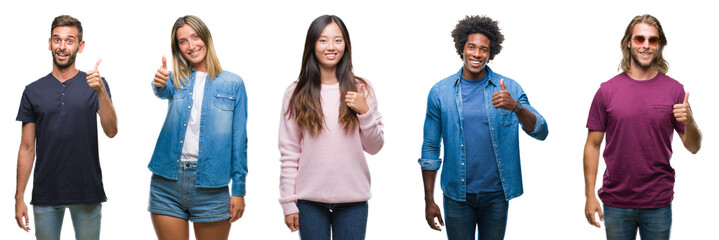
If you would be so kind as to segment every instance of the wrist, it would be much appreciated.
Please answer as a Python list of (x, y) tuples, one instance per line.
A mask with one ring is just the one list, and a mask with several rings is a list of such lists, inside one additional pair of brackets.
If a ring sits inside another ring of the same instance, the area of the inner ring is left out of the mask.
[(585, 193), (585, 197), (588, 199), (596, 199), (596, 196), (594, 192), (589, 192), (591, 193)]
[(520, 101), (516, 101), (515, 99), (515, 105), (514, 103), (515, 108), (511, 110), (512, 112), (517, 113), (518, 113), (524, 109), (524, 108)]

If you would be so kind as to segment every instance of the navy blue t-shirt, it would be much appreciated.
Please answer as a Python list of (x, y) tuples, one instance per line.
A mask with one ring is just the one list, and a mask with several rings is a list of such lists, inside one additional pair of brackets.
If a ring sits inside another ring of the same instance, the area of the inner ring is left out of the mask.
[[(36, 157), (31, 205), (39, 205), (95, 204), (107, 201), (103, 186), (98, 152), (97, 113), (99, 106), (96, 91), (87, 84), (85, 72), (80, 71), (74, 77), (62, 83), (50, 74), (26, 86), (22, 96), (20, 106), (16, 120), (25, 123), (36, 123)], [(109, 96), (110, 90), (106, 81), (102, 78)]]
[(477, 193), (501, 191), (502, 187), (500, 181), (498, 168), (489, 130), (487, 111), (485, 101), (491, 101), (491, 95), (485, 97), (484, 90), (488, 83), (488, 73), (482, 79), (471, 81), (461, 77), (463, 128), (467, 168), (466, 167), (467, 181), (467, 193)]

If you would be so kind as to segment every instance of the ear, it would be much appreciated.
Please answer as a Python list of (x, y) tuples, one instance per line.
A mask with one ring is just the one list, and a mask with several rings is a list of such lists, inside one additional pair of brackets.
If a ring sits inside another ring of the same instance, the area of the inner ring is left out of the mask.
[(48, 39), (48, 50), (52, 51), (52, 37)]
[(78, 48), (78, 53), (82, 53), (82, 52), (84, 48), (85, 41), (84, 40), (80, 42)]

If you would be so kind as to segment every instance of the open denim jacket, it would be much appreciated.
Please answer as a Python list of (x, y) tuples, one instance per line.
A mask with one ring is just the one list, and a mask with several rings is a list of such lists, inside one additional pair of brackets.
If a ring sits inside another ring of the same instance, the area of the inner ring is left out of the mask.
[[(422, 170), (429, 170), (438, 171), (442, 165), (441, 184), (444, 195), (456, 201), (464, 202), (466, 197), (466, 153), (464, 144), (462, 95), (460, 83), (462, 68), (457, 73), (442, 80), (433, 86), (428, 97), (426, 117), (424, 127), (424, 137), (421, 157), (419, 161)], [(544, 119), (530, 104), (520, 85), (513, 80), (496, 73), (487, 66), (486, 70), (490, 80), (484, 90), (485, 108), (487, 113), (491, 140), (498, 167), (500, 179), (506, 200), (520, 196), (523, 192), (518, 136), (519, 122), (517, 116), (512, 112), (507, 110), (494, 108), (492, 104), (492, 94), (501, 90), (499, 83), (500, 79), (504, 79), (504, 83), (511, 96), (522, 103), (523, 107), (528, 109), (536, 115), (536, 123), (533, 131), (527, 134), (535, 139), (544, 140), (548, 133), (547, 125)], [(444, 162), (439, 158), (441, 141), (444, 143)]]
[[(232, 179), (232, 196), (245, 196), (245, 181), (247, 173), (247, 133), (246, 129), (247, 111), (247, 96), (242, 78), (228, 71), (223, 71), (213, 80), (207, 79), (204, 89), (204, 97), (202, 104), (198, 159), (198, 169), (196, 183), (196, 187), (225, 187)], [(195, 78), (195, 72), (192, 68), (188, 81), (179, 89), (174, 88), (172, 82), (173, 76), (171, 72), (168, 84), (161, 88), (152, 87), (156, 96), (162, 99), (168, 99), (168, 112), (148, 167), (153, 173), (169, 179), (176, 179), (184, 140), (193, 102), (192, 96)]]

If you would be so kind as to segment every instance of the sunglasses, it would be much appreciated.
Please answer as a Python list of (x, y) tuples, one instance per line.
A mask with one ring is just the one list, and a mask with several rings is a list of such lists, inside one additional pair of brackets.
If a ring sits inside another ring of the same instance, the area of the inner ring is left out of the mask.
[(658, 46), (659, 42), (659, 38), (656, 36), (649, 37), (648, 39), (644, 36), (634, 36), (633, 40), (635, 44), (639, 45), (643, 45), (646, 40), (648, 40), (649, 45), (652, 46)]

